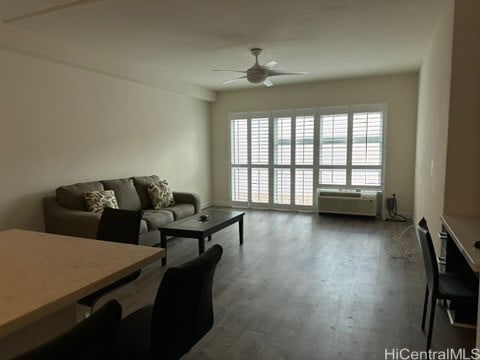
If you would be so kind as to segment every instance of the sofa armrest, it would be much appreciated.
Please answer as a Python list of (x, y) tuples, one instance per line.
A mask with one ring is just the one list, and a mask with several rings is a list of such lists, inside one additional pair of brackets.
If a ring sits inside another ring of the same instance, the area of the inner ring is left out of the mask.
[(43, 199), (44, 216), (46, 232), (50, 233), (74, 236), (95, 239), (101, 214), (78, 210), (68, 209), (59, 204), (54, 197), (48, 197)]
[(191, 204), (193, 205), (195, 209), (195, 213), (200, 213), (201, 211), (201, 204), (200, 197), (196, 194), (192, 193), (178, 192), (173, 192), (174, 200), (175, 198), (175, 203), (182, 203)]

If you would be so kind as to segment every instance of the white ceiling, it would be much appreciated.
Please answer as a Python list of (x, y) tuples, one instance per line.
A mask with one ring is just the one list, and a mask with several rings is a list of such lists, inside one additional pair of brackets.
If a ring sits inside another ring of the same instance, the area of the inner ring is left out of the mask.
[[(433, 32), (445, 0), (244, 0), (102, 0), (15, 22), (9, 25), (50, 37), (77, 48), (147, 69), (152, 72), (215, 90), (255, 86), (242, 81), (229, 85), (222, 85), (221, 81), (239, 76), (234, 73), (212, 72), (215, 68), (246, 69), (254, 63), (248, 49), (253, 46), (266, 49), (260, 59), (262, 63), (274, 59), (279, 61), (278, 70), (307, 71), (310, 75), (276, 77), (271, 80), (277, 84), (407, 71), (418, 69)], [(5, 19), (52, 6), (72, 2), (67, 0), (0, 0), (0, 18)]]

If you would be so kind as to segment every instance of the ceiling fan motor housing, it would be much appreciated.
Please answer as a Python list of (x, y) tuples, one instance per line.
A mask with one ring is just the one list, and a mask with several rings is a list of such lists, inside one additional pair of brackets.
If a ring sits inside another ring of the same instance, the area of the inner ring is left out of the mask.
[(255, 84), (264, 82), (267, 78), (268, 76), (267, 71), (263, 68), (259, 66), (253, 66), (247, 70), (247, 79), (250, 83), (254, 83)]

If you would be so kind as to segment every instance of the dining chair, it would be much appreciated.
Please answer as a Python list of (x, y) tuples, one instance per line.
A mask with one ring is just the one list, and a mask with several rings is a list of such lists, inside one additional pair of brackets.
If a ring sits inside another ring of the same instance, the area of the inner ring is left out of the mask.
[(87, 318), (65, 333), (47, 343), (25, 353), (15, 358), (17, 360), (47, 360), (58, 359), (81, 360), (89, 359), (98, 360), (111, 359), (112, 342), (114, 335), (116, 329), (120, 323), (122, 312), (121, 305), (115, 300), (110, 300), (97, 311)]
[(180, 266), (169, 268), (165, 273), (158, 290), (153, 306), (146, 306), (132, 313), (122, 320), (117, 333), (117, 337), (114, 341), (114, 359), (135, 359), (139, 360), (150, 359), (175, 360), (180, 358), (185, 354), (212, 328), (214, 319), (212, 301), (212, 286), (215, 270), (223, 252), (221, 245), (214, 245), (200, 256)]
[[(99, 224), (96, 239), (99, 240), (138, 245), (139, 239), (140, 224), (142, 217), (142, 211), (134, 211), (109, 208), (105, 208), (103, 212)], [(90, 309), (86, 314), (88, 317), (93, 310), (95, 305), (100, 298), (126, 284), (135, 280), (141, 275), (141, 269), (87, 296), (79, 300), (78, 303)]]
[(419, 237), (426, 273), (426, 280), (427, 280), (421, 326), (422, 330), (425, 330), (425, 324), (428, 304), (430, 304), (430, 313), (426, 350), (428, 351), (431, 347), (432, 333), (437, 299), (470, 302), (477, 303), (478, 295), (478, 285), (473, 284), (459, 274), (453, 273), (440, 273), (438, 267), (432, 239), (426, 221), (423, 217), (417, 225), (417, 232)]

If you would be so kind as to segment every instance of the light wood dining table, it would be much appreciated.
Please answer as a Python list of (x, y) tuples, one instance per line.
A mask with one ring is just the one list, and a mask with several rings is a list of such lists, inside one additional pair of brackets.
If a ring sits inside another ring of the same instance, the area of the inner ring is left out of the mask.
[(0, 232), (0, 359), (8, 359), (53, 338), (77, 324), (76, 301), (164, 257), (165, 249), (110, 242), (30, 231), (13, 229)]

